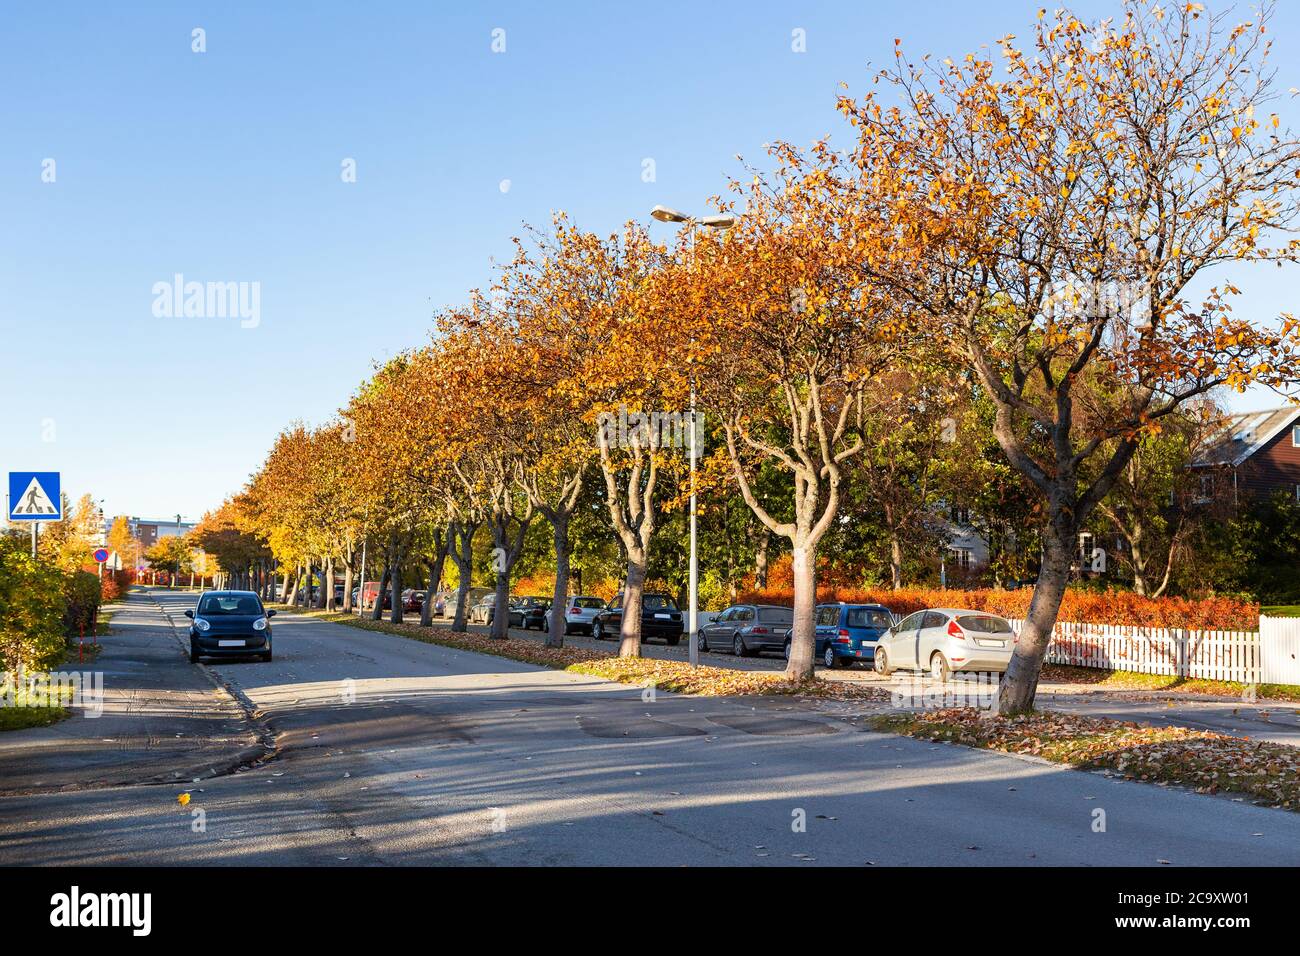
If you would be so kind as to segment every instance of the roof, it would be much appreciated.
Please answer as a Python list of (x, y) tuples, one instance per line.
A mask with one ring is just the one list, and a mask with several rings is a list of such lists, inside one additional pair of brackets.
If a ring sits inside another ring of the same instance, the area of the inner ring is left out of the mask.
[(1266, 446), (1300, 419), (1300, 406), (1289, 405), (1279, 408), (1241, 413), (1229, 416), (1223, 429), (1212, 438), (1205, 449), (1192, 462), (1193, 466), (1227, 464), (1236, 467)]

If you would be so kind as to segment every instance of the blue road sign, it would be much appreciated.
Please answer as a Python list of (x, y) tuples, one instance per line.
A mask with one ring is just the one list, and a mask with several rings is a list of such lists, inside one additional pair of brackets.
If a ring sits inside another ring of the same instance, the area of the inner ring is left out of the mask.
[(63, 517), (59, 472), (9, 472), (9, 521), (60, 521)]

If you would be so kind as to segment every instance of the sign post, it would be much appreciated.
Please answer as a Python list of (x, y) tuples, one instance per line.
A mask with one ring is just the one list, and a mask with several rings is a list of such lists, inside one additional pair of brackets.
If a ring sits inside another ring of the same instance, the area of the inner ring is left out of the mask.
[(63, 520), (60, 474), (56, 472), (17, 471), (9, 473), (8, 522), (30, 521), (32, 528), (32, 557), (36, 559), (39, 528), (40, 521), (59, 521)]

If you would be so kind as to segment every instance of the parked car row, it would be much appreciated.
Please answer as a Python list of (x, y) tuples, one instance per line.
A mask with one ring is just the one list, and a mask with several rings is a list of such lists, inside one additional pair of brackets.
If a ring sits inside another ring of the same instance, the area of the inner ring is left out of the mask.
[[(917, 670), (944, 681), (955, 671), (1005, 672), (1017, 639), (1008, 621), (994, 614), (967, 609), (935, 608), (921, 610), (895, 623), (890, 608), (879, 604), (830, 603), (817, 606), (814, 619), (816, 659), (827, 668), (851, 667), (860, 662), (887, 676), (896, 670)], [(739, 604), (728, 607), (698, 630), (697, 644), (700, 652), (726, 652), (742, 657), (778, 652), (789, 659), (793, 630), (793, 609), (778, 605)], [(588, 633), (598, 640), (615, 639), (620, 632), (625, 611), (622, 593), (608, 603), (597, 597), (581, 595), (568, 598), (563, 608), (565, 633)], [(671, 595), (652, 592), (641, 596), (641, 639), (662, 641), (676, 647), (686, 630), (684, 616)], [(554, 611), (551, 598), (542, 596), (509, 597), (509, 626), (548, 631)], [(490, 626), (495, 617), (496, 593), (490, 589), (471, 589), (468, 622)], [(455, 616), (455, 593), (441, 592), (434, 597), (434, 617)], [(404, 610), (421, 611), (426, 593), (409, 588), (401, 593)], [(378, 584), (366, 583), (365, 595), (371, 606), (377, 595)], [(390, 607), (391, 596), (384, 594), (384, 608)], [(353, 590), (354, 604), (359, 600), (359, 590)]]

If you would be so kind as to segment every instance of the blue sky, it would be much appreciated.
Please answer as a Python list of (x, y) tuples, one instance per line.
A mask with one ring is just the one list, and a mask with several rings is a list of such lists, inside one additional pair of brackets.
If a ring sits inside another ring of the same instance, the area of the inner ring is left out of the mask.
[[(376, 361), (427, 338), (433, 310), (488, 282), (493, 257), (506, 257), (523, 222), (543, 224), (560, 208), (588, 229), (609, 230), (661, 203), (696, 210), (739, 169), (735, 156), (761, 160), (763, 143), (780, 137), (802, 143), (842, 129), (832, 108), (839, 81), (863, 92), (875, 65), (889, 62), (895, 36), (916, 54), (959, 55), (1009, 31), (1025, 35), (1038, 6), (1031, 2), (697, 2), (605, 3), (312, 3), (47, 3), (10, 6), (0, 33), (0, 215), (0, 328), (8, 345), (0, 386), (0, 469), (60, 470), (69, 493), (93, 492), (111, 513), (194, 518), (242, 485), (286, 422), (326, 420)], [(260, 283), (260, 323), (245, 329), (237, 318), (158, 318), (152, 287), (180, 273), (188, 280)], [(1248, 293), (1240, 307), (1271, 315), (1288, 307), (1292, 272), (1253, 270), (1235, 275)], [(1285, 3), (1274, 25), (1280, 88), (1300, 86), (1300, 9)], [(1119, 3), (1086, 2), (1075, 9), (1109, 15)], [(356, 183), (342, 182), (341, 163), (356, 160)], [(791, 51), (794, 29), (806, 31), (806, 53)], [(195, 27), (206, 31), (206, 53), (191, 50)], [(491, 50), (495, 29), (505, 30), (505, 53)], [(1265, 395), (1245, 398), (1243, 408), (1277, 403)], [(55, 182), (41, 182), (46, 159), (54, 159)], [(655, 163), (655, 182), (642, 181), (644, 160)]]

